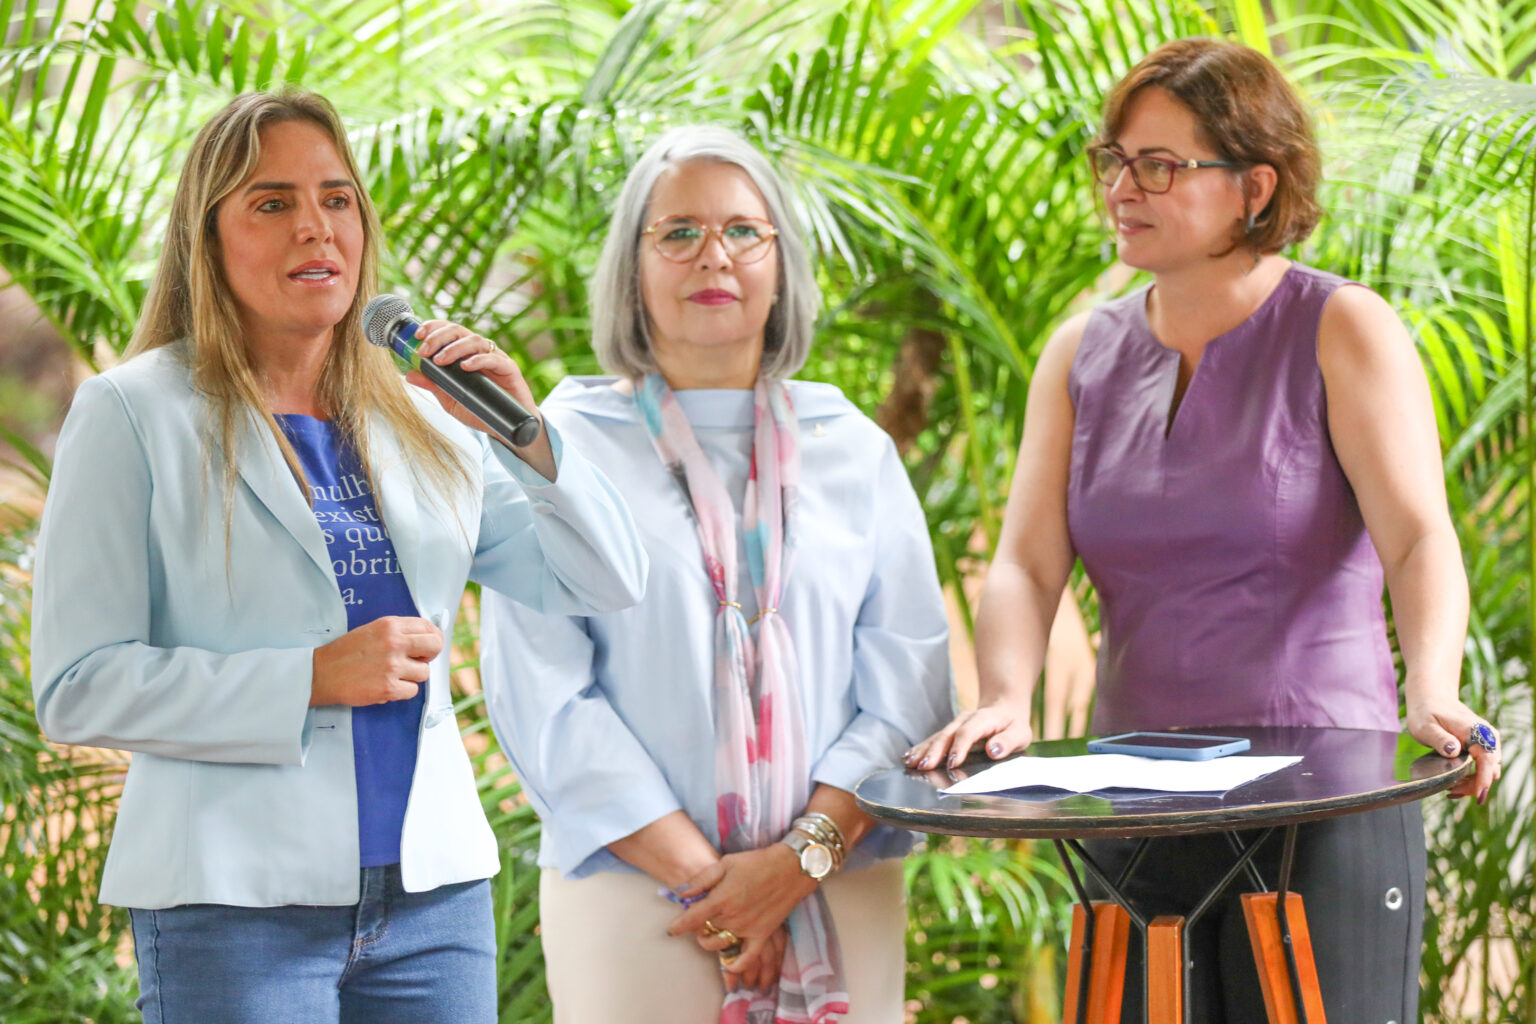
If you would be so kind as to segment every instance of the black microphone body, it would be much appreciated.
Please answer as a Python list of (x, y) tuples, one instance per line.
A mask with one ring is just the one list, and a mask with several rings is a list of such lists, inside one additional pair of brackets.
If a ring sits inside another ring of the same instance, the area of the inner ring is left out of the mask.
[(481, 420), (494, 432), (516, 447), (525, 447), (537, 439), (541, 430), (541, 422), (497, 384), (478, 372), (464, 370), (456, 363), (442, 365), (420, 357), (415, 333), (420, 323), (405, 300), (393, 295), (378, 295), (368, 303), (363, 314), (364, 332), (370, 342), (390, 349)]

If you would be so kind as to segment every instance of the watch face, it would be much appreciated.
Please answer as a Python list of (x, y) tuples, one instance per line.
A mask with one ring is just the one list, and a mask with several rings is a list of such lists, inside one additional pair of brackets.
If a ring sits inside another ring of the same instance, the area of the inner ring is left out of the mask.
[(807, 845), (801, 853), (801, 865), (806, 874), (815, 879), (824, 878), (833, 868), (833, 859), (830, 851), (823, 845), (813, 843)]

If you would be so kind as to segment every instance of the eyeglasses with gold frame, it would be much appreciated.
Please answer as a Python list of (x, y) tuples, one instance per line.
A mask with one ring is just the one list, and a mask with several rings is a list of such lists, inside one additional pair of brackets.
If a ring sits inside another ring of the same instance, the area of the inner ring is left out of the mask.
[(674, 262), (689, 262), (703, 251), (711, 235), (718, 236), (725, 251), (734, 263), (752, 263), (761, 260), (771, 248), (778, 231), (772, 224), (759, 218), (743, 217), (733, 218), (720, 226), (705, 225), (695, 218), (681, 215), (670, 215), (659, 218), (641, 233), (651, 236), (656, 251), (664, 258)]

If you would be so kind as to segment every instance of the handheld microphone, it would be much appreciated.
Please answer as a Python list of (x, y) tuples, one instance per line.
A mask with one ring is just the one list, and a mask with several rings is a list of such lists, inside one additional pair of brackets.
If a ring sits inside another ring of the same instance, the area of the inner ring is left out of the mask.
[(485, 423), (493, 431), (517, 447), (524, 447), (536, 441), (541, 429), (540, 420), (525, 409), (509, 394), (490, 379), (479, 373), (462, 369), (457, 362), (444, 366), (420, 357), (415, 333), (420, 324), (408, 303), (396, 295), (381, 294), (369, 301), (363, 312), (363, 332), (371, 343), (393, 351)]

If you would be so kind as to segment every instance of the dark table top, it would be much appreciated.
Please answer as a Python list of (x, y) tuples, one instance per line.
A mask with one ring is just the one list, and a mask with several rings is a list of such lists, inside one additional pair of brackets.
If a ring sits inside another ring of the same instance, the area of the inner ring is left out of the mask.
[[(1024, 838), (1085, 838), (1187, 834), (1289, 824), (1353, 813), (1420, 799), (1449, 788), (1474, 769), (1471, 757), (1442, 758), (1403, 734), (1364, 730), (1292, 727), (1203, 727), (1186, 731), (1249, 738), (1251, 755), (1302, 755), (1304, 760), (1223, 794), (1160, 793), (1124, 790), (1077, 794), (1039, 788), (992, 794), (946, 795), (939, 790), (994, 764), (984, 757), (975, 757), (953, 770), (923, 772), (889, 769), (869, 774), (854, 790), (859, 805), (878, 820), (918, 831), (955, 835)], [(1086, 739), (1035, 742), (1023, 756), (1066, 756), (1086, 754)]]

